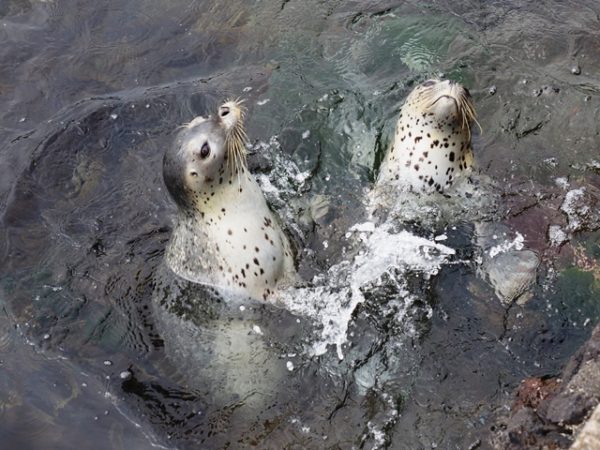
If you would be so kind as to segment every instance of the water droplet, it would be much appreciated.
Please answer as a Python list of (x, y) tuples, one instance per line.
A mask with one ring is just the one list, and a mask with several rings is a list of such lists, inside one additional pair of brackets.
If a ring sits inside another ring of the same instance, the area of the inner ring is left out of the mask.
[(488, 90), (489, 94), (491, 95), (495, 95), (497, 91), (497, 89), (495, 85), (491, 86)]
[(580, 75), (581, 73), (581, 69), (579, 65), (577, 64), (571, 67), (571, 73), (574, 75)]
[(108, 360), (106, 360), (102, 363), (106, 366), (112, 366), (113, 362), (112, 364), (112, 361)]

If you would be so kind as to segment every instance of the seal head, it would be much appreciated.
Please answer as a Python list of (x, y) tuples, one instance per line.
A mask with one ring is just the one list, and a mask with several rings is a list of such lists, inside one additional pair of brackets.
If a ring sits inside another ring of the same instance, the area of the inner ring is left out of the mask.
[(229, 101), (219, 107), (216, 116), (197, 117), (179, 131), (174, 144), (165, 154), (163, 162), (163, 175), (166, 187), (178, 206), (178, 221), (166, 251), (166, 262), (175, 273), (191, 281), (206, 284), (228, 291), (260, 299), (267, 299), (283, 282), (292, 280), (295, 272), (291, 249), (287, 238), (268, 205), (260, 188), (247, 169), (245, 152), (246, 134), (243, 124), (244, 112), (239, 102)]
[(469, 91), (458, 83), (448, 80), (430, 79), (419, 85), (409, 94), (402, 108), (396, 126), (393, 145), (384, 158), (380, 170), (378, 183), (397, 185), (420, 192), (443, 192), (450, 187), (457, 178), (469, 172), (473, 163), (473, 156), (471, 146), (471, 124), (475, 121), (475, 112)]

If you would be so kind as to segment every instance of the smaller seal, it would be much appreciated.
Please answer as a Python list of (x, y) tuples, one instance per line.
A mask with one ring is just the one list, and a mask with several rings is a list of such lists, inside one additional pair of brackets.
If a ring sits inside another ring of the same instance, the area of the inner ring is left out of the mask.
[(476, 121), (474, 108), (469, 91), (458, 83), (450, 80), (430, 79), (417, 86), (408, 96), (401, 110), (396, 127), (393, 145), (384, 158), (380, 168), (378, 184), (406, 187), (418, 192), (442, 192), (451, 186), (456, 179), (470, 171), (473, 164), (473, 155), (471, 147), (471, 124)]
[(190, 281), (209, 285), (232, 293), (267, 300), (281, 285), (294, 279), (295, 271), (290, 244), (279, 223), (267, 204), (262, 191), (246, 166), (246, 134), (243, 123), (244, 111), (239, 101), (228, 101), (219, 107), (216, 116), (198, 117), (182, 127), (173, 146), (166, 151), (163, 162), (163, 177), (167, 188), (178, 207), (178, 220), (166, 250), (166, 264), (178, 275)]

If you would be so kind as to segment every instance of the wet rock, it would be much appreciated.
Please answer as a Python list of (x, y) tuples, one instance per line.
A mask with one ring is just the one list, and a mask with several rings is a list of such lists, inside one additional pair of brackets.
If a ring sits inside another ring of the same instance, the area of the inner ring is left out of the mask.
[(490, 260), (487, 268), (489, 279), (498, 297), (503, 303), (509, 304), (516, 299), (520, 304), (524, 302), (528, 299), (528, 295), (524, 295), (530, 286), (535, 280), (536, 276), (536, 272), (540, 262), (539, 258), (535, 252), (528, 250), (512, 250), (500, 254)]
[(568, 227), (570, 231), (576, 231), (587, 230), (591, 231), (600, 228), (600, 191), (591, 185), (570, 190), (566, 195), (563, 203), (560, 209), (568, 216)]
[(510, 450), (533, 449), (546, 449), (550, 450), (567, 448), (570, 443), (569, 439), (558, 430), (546, 425), (541, 422), (532, 408), (521, 408), (515, 413), (511, 417), (506, 425), (506, 438), (501, 442), (496, 443), (495, 448)]
[(496, 295), (502, 303), (508, 305), (515, 301), (523, 303), (530, 297), (527, 295), (528, 289), (535, 280), (540, 259), (534, 251), (523, 248), (523, 236), (518, 233), (515, 235), (506, 225), (491, 223), (481, 223), (476, 225), (477, 244), (482, 249), (481, 262), (481, 270), (495, 291)]
[(594, 330), (589, 340), (569, 361), (560, 377), (534, 378), (525, 379), (518, 388), (509, 417), (499, 418), (498, 432), (490, 439), (496, 449), (536, 449), (540, 448), (557, 449), (568, 449), (581, 426), (581, 430), (572, 449), (596, 449), (600, 439), (600, 323)]
[(539, 405), (543, 401), (549, 396), (559, 389), (561, 384), (560, 380), (553, 378), (546, 379), (535, 377), (524, 379), (517, 391), (516, 398), (513, 408), (515, 409), (523, 407), (531, 408), (535, 410)]

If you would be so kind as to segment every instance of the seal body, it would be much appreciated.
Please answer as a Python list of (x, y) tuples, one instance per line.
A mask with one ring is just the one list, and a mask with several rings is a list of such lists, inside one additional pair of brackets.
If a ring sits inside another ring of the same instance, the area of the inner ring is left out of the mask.
[(408, 96), (401, 110), (396, 126), (393, 144), (385, 156), (380, 168), (378, 184), (398, 186), (420, 192), (442, 192), (450, 187), (457, 178), (469, 172), (473, 163), (470, 126), (475, 119), (475, 115), (470, 95), (467, 89), (454, 81), (428, 80), (416, 87)]
[(237, 102), (227, 102), (220, 107), (216, 117), (199, 117), (183, 127), (175, 141), (175, 145), (166, 151), (163, 163), (163, 176), (168, 190), (178, 206), (178, 221), (166, 250), (166, 264), (178, 275), (191, 281), (210, 285), (226, 291), (265, 300), (274, 292), (276, 287), (293, 279), (295, 271), (290, 245), (276, 218), (268, 206), (260, 188), (246, 167), (245, 146), (246, 135), (243, 126), (243, 111)]

